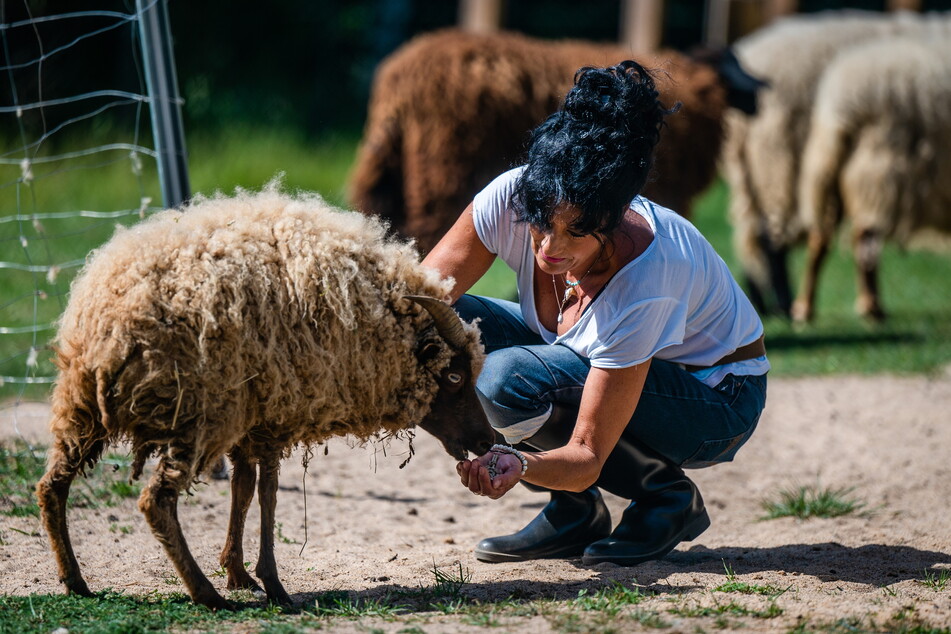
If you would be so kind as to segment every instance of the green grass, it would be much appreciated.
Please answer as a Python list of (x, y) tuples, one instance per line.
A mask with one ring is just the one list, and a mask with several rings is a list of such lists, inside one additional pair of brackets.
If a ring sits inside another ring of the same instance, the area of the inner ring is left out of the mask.
[(948, 586), (949, 579), (951, 579), (951, 572), (947, 569), (934, 570), (924, 569), (924, 579), (918, 582), (937, 592), (945, 590)]
[(28, 516), (38, 516), (39, 510), (33, 491), (36, 483), (45, 471), (45, 454), (37, 448), (31, 448), (20, 442), (0, 442), (0, 514), (19, 517)]
[[(886, 244), (882, 256), (880, 274), (882, 301), (890, 317), (884, 324), (875, 324), (858, 317), (854, 310), (856, 291), (854, 264), (848, 245), (836, 243), (821, 274), (817, 299), (816, 319), (810, 325), (795, 325), (786, 320), (774, 317), (764, 319), (767, 346), (773, 376), (791, 376), (894, 373), (903, 374), (935, 374), (951, 362), (951, 250), (904, 250), (891, 243)], [(729, 193), (723, 182), (718, 182), (700, 200), (695, 210), (694, 221), (728, 263), (738, 280), (742, 272), (731, 246), (730, 227), (725, 216)], [(798, 287), (805, 260), (804, 248), (793, 250), (790, 262), (790, 275), (794, 288)]]
[(778, 597), (786, 591), (769, 585), (764, 585), (750, 584), (738, 580), (732, 567), (724, 561), (723, 564), (727, 579), (726, 582), (714, 588), (714, 592), (735, 593), (767, 596), (773, 598)]
[(270, 627), (282, 621), (281, 608), (243, 605), (239, 611), (215, 613), (202, 606), (197, 606), (186, 596), (180, 593), (167, 594), (153, 593), (143, 596), (133, 596), (105, 590), (92, 598), (60, 595), (0, 596), (0, 612), (4, 615), (0, 622), (0, 634), (48, 633), (59, 628), (87, 634), (134, 634), (148, 632), (183, 631), (230, 631), (229, 624), (245, 623), (249, 624), (266, 619)]
[[(792, 376), (861, 373), (934, 374), (951, 361), (951, 251), (904, 250), (887, 244), (882, 257), (882, 297), (890, 318), (884, 325), (869, 324), (854, 314), (855, 283), (850, 251), (836, 246), (820, 280), (816, 323), (798, 327), (776, 317), (765, 320), (768, 348), (774, 376)], [(257, 189), (281, 172), (287, 188), (318, 191), (334, 204), (344, 205), (346, 178), (354, 160), (357, 132), (310, 140), (291, 131), (241, 128), (222, 138), (195, 132), (188, 137), (191, 188), (195, 193), (231, 192), (236, 186)], [(71, 171), (56, 173), (37, 165), (32, 186), (0, 186), (0, 206), (4, 215), (59, 212), (79, 209), (100, 211), (137, 210), (149, 197), (153, 208), (161, 205), (154, 165), (144, 159), (140, 175), (134, 175), (130, 158), (121, 153)], [(117, 224), (128, 225), (138, 220), (138, 213), (115, 219), (69, 217), (32, 222), (0, 222), (0, 259), (28, 266), (67, 262), (80, 263), (90, 250), (108, 239)], [(35, 324), (52, 325), (62, 310), (78, 264), (47, 278), (42, 272), (0, 270), (0, 327), (28, 328)], [(51, 326), (37, 333), (23, 332), (0, 334), (0, 377), (51, 376), (54, 372), (48, 342), (54, 331)], [(727, 187), (720, 181), (703, 196), (694, 210), (694, 221), (738, 276), (739, 270), (730, 245), (730, 228), (726, 219)], [(515, 297), (514, 275), (499, 261), (471, 291), (511, 299)], [(50, 386), (12, 382), (0, 386), (0, 402), (11, 398), (43, 399)], [(0, 183), (14, 182), (19, 174), (19, 166), (0, 166)], [(802, 269), (803, 251), (794, 251), (791, 266), (794, 285)]]
[[(28, 446), (20, 440), (12, 441), (0, 441), (0, 515), (19, 517), (39, 517), (39, 509), (34, 494), (34, 487), (45, 471), (45, 448), (38, 446)], [(108, 454), (92, 469), (88, 471), (86, 477), (77, 477), (72, 486), (70, 494), (70, 504), (75, 507), (91, 509), (116, 506), (124, 499), (138, 497), (141, 491), (141, 484), (128, 481), (132, 466), (126, 457), (115, 454)], [(116, 531), (127, 532), (130, 528), (116, 526)]]
[(817, 486), (801, 486), (791, 489), (786, 489), (779, 492), (779, 501), (765, 500), (761, 504), (768, 514), (762, 519), (774, 519), (784, 517), (795, 517), (800, 519), (819, 518), (830, 518), (850, 514), (858, 511), (865, 507), (865, 503), (852, 497), (853, 488), (821, 488)]
[(267, 606), (244, 592), (233, 592), (228, 597), (236, 610), (216, 613), (195, 605), (181, 592), (162, 593), (154, 592), (140, 596), (106, 590), (91, 598), (60, 595), (0, 596), (0, 634), (27, 632), (48, 632), (60, 627), (83, 632), (115, 632), (184, 631), (229, 632), (239, 624), (243, 631), (264, 632), (308, 632), (326, 629), (332, 631), (348, 622), (358, 622), (357, 630), (374, 631), (374, 624), (385, 623), (387, 631), (428, 631), (431, 619), (452, 615), (460, 623), (480, 627), (502, 627), (520, 618), (542, 617), (557, 631), (625, 631), (624, 622), (637, 623), (645, 627), (661, 629), (670, 627), (657, 612), (643, 609), (638, 605), (654, 596), (615, 581), (599, 589), (579, 592), (576, 598), (565, 601), (546, 599), (527, 600), (514, 597), (483, 603), (465, 595), (472, 574), (461, 566), (444, 570), (433, 565), (433, 584), (422, 588), (391, 591), (381, 596), (356, 596), (343, 590), (322, 593), (294, 607)]

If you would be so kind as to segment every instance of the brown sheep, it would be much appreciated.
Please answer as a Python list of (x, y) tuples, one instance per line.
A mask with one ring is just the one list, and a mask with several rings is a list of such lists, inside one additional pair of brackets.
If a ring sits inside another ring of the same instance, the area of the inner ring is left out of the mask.
[[(401, 235), (416, 238), (422, 252), (430, 250), (476, 194), (498, 174), (522, 161), (530, 131), (558, 108), (571, 85), (576, 71), (583, 66), (608, 66), (631, 57), (630, 51), (621, 46), (580, 41), (544, 41), (512, 33), (484, 35), (445, 29), (415, 38), (382, 62), (375, 75), (366, 126), (349, 185), (349, 197), (354, 208), (386, 218)], [(752, 112), (759, 82), (744, 73), (731, 53), (727, 51), (700, 61), (672, 51), (637, 58), (645, 66), (663, 71), (656, 77), (663, 101), (669, 106), (681, 102), (681, 110), (668, 118), (655, 158), (656, 179), (648, 183), (644, 195), (687, 216), (693, 198), (709, 186), (715, 176), (725, 110), (732, 104)]]
[(263, 192), (195, 201), (185, 213), (169, 209), (117, 235), (93, 255), (75, 282), (56, 339), (59, 376), (52, 395), (52, 444), (47, 472), (36, 487), (43, 520), (67, 591), (90, 595), (72, 549), (66, 525), (66, 502), (72, 479), (96, 462), (107, 444), (128, 440), (134, 457), (133, 478), (140, 476), (146, 459), (156, 455), (158, 463), (138, 503), (194, 601), (215, 609), (228, 607), (191, 556), (177, 517), (177, 497), (226, 452), (234, 464), (230, 524), (221, 562), (228, 572), (228, 588), (258, 588), (243, 566), (242, 531), (255, 483), (255, 464), (260, 470), (261, 541), (256, 573), (271, 601), (290, 602), (278, 576), (272, 549), (279, 462), (296, 446), (310, 446), (347, 433), (362, 441), (407, 434), (416, 424), (435, 435), (456, 459), (487, 450), (494, 438), (473, 388), (483, 357), (477, 328), (462, 323), (449, 306), (436, 299), (446, 296), (452, 284), (421, 264), (412, 246), (385, 237), (386, 226), (374, 219), (333, 209), (317, 196), (287, 196), (270, 187)]

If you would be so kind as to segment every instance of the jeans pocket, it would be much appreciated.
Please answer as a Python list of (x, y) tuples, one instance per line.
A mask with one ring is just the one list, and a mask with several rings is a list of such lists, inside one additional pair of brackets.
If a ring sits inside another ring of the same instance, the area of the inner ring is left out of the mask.
[(696, 452), (681, 464), (681, 468), (698, 469), (713, 466), (720, 463), (732, 461), (738, 451), (752, 434), (755, 428), (755, 423), (749, 430), (733, 438), (704, 441), (699, 447)]
[(743, 391), (743, 389), (749, 377), (745, 376), (736, 376), (732, 374), (728, 374), (714, 389), (722, 395), (727, 400), (727, 404), (732, 407)]

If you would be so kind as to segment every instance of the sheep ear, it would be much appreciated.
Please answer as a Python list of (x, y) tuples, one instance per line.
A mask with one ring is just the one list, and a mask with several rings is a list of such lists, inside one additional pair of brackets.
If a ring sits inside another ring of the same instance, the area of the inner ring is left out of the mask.
[(407, 295), (403, 298), (412, 300), (424, 308), (432, 315), (437, 330), (442, 338), (452, 347), (457, 350), (465, 348), (468, 341), (460, 318), (449, 305), (432, 297)]
[(440, 345), (434, 341), (425, 341), (421, 342), (416, 352), (416, 356), (419, 361), (424, 364), (432, 360), (440, 353)]

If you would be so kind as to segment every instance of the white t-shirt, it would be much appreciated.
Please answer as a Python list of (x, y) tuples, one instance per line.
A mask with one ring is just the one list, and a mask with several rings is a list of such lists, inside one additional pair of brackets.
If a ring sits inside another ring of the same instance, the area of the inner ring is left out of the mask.
[[(515, 181), (523, 168), (512, 169), (498, 177), (474, 198), (473, 211), (476, 232), (488, 250), (502, 258), (516, 273), (520, 307), (526, 325), (550, 344), (563, 344), (589, 359), (593, 368), (624, 368), (655, 358), (688, 365), (709, 366), (740, 347), (756, 340), (764, 332), (760, 318), (722, 259), (697, 229), (683, 217), (640, 196), (631, 201), (631, 209), (648, 221), (655, 237), (646, 250), (616, 273), (568, 331), (559, 336), (541, 325), (534, 302), (533, 281), (535, 266), (528, 224), (517, 221), (511, 207)], [(763, 375), (771, 368), (765, 356), (751, 360), (723, 365), (693, 373), (695, 377), (711, 387), (716, 385), (727, 375)]]

